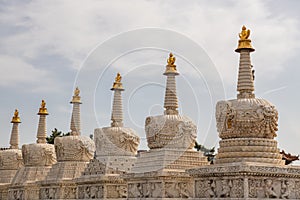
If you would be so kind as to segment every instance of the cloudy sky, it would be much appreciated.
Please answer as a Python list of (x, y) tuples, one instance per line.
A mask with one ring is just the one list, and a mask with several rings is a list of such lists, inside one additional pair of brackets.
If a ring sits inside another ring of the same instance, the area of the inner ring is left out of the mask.
[(278, 0), (266, 1), (255, 0), (251, 1), (200, 1), (158, 0), (98, 1), (94, 0), (80, 1), (66, 0), (30, 1), (1, 0), (0, 5), (0, 90), (1, 94), (0, 115), (0, 147), (8, 147), (11, 128), (10, 122), (14, 109), (18, 108), (21, 116), (20, 135), (21, 144), (35, 142), (38, 119), (37, 112), (42, 99), (46, 100), (49, 113), (47, 126), (48, 135), (55, 127), (66, 133), (69, 129), (71, 107), (69, 103), (75, 86), (80, 86), (82, 99), (82, 135), (90, 135), (96, 127), (109, 126), (112, 95), (110, 88), (117, 72), (123, 74), (124, 94), (124, 123), (135, 130), (142, 139), (140, 149), (147, 149), (143, 127), (145, 118), (150, 115), (162, 114), (165, 78), (162, 74), (170, 50), (177, 56), (177, 67), (180, 73), (177, 79), (178, 95), (181, 113), (193, 119), (198, 127), (198, 141), (209, 147), (217, 146), (219, 141), (214, 118), (215, 105), (218, 100), (235, 98), (239, 54), (233, 52), (237, 46), (238, 36), (242, 25), (246, 25), (251, 31), (252, 44), (256, 50), (252, 55), (252, 62), (256, 71), (256, 97), (264, 98), (274, 103), (279, 111), (279, 128), (278, 135), (279, 147), (291, 153), (300, 154), (299, 144), (300, 138), (299, 109), (300, 39), (300, 15), (298, 11), (300, 1), (294, 0), (282, 1)]

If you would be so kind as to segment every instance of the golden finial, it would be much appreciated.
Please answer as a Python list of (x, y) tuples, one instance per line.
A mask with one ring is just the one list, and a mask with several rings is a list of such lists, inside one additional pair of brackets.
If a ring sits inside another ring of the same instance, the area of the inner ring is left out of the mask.
[(74, 91), (74, 95), (71, 102), (69, 103), (80, 103), (81, 105), (81, 97), (78, 95), (80, 95), (80, 91), (78, 87), (76, 87), (76, 89)]
[(12, 119), (11, 123), (21, 123), (20, 116), (19, 118), (19, 113), (17, 109), (15, 109), (14, 115)]
[(239, 52), (243, 49), (247, 49), (251, 51), (254, 51), (254, 49), (251, 44), (251, 40), (249, 38), (250, 34), (250, 30), (248, 29), (244, 26), (243, 25), (241, 33), (239, 33), (239, 38), (240, 38), (238, 42), (238, 48), (234, 51)]
[(176, 58), (174, 57), (172, 53), (170, 53), (169, 56), (168, 61), (167, 59), (168, 66), (175, 66), (177, 65), (174, 65), (175, 63)]
[(120, 83), (122, 78), (123, 77), (119, 74), (121, 73), (117, 73), (117, 75), (115, 79), (116, 84), (117, 83)]
[(165, 75), (169, 73), (174, 73), (178, 74), (175, 63), (176, 59), (172, 53), (171, 54), (170, 52), (169, 57), (167, 60), (167, 64), (165, 73), (164, 73)]
[(74, 96), (79, 96), (80, 92), (79, 88), (77, 86), (76, 89), (74, 91)]
[(248, 37), (250, 36), (250, 32), (249, 28), (248, 31), (244, 25), (243, 25), (241, 33), (239, 33), (240, 40), (241, 39), (248, 39)]
[(48, 115), (48, 112), (46, 107), (46, 103), (43, 99), (40, 106), (42, 107), (39, 108), (39, 112), (38, 115)]
[(121, 73), (117, 73), (117, 76), (115, 78), (115, 82), (113, 84), (113, 88), (112, 86), (111, 90), (124, 90), (121, 82), (122, 78), (123, 77), (119, 74)]

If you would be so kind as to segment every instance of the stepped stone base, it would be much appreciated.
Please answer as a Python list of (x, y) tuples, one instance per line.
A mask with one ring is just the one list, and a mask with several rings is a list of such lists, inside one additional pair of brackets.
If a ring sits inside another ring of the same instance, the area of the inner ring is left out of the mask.
[(300, 199), (300, 166), (285, 166), (257, 163), (246, 163), (217, 164), (208, 166), (202, 166), (198, 168), (187, 170), (188, 174), (194, 177), (194, 191), (195, 195), (194, 198), (199, 199), (267, 199), (271, 198), (284, 199)]
[(166, 149), (152, 149), (147, 152), (142, 152), (138, 158), (136, 164), (132, 169), (132, 171), (128, 174), (123, 175), (124, 179), (128, 185), (128, 199), (169, 199), (190, 198), (194, 196), (193, 182), (190, 176), (185, 171), (186, 169), (193, 168), (203, 165), (208, 165), (207, 158), (203, 156), (202, 152), (192, 151), (194, 150), (172, 149)]
[(10, 184), (12, 180), (16, 174), (16, 172), (19, 170), (0, 170), (1, 184), (6, 184), (4, 183)]
[(97, 160), (98, 160), (104, 164), (109, 168), (111, 168), (118, 171), (129, 172), (135, 164), (137, 160), (137, 158), (133, 156), (97, 156)]
[(141, 152), (140, 156), (137, 160), (131, 171), (133, 173), (139, 173), (155, 171), (161, 170), (185, 171), (183, 170), (193, 168), (204, 165), (208, 165), (207, 158), (202, 155), (204, 153), (191, 150), (171, 149), (166, 149), (151, 149), (146, 152)]
[(76, 199), (77, 193), (77, 187), (75, 181), (73, 180), (79, 177), (80, 177), (84, 170), (86, 169), (88, 162), (80, 161), (67, 161), (63, 162), (59, 162), (53, 165), (51, 170), (45, 180), (40, 183), (41, 184), (40, 189), (40, 199)]
[(81, 177), (76, 179), (77, 189), (77, 199), (127, 199), (127, 185), (125, 181), (119, 175), (126, 173), (123, 171), (119, 171), (108, 166), (102, 162), (97, 159), (93, 159), (88, 165), (86, 169)]
[(35, 167), (33, 166), (26, 166), (19, 169), (10, 186), (8, 192), (8, 199), (23, 199), (38, 200), (39, 198), (39, 186), (37, 182), (42, 180), (46, 177), (49, 172), (51, 168), (51, 166), (39, 166)]
[(260, 138), (234, 138), (232, 139), (224, 139), (220, 141), (220, 148), (218, 149), (218, 153), (216, 157), (216, 164), (228, 163), (243, 162), (248, 162), (267, 163), (277, 165), (284, 165), (285, 161), (283, 160), (279, 150), (277, 147), (277, 143), (274, 139)]

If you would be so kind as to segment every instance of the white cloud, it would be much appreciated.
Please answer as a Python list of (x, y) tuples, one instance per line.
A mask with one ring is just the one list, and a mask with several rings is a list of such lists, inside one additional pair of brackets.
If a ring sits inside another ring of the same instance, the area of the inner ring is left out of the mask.
[(0, 64), (1, 68), (0, 81), (0, 85), (5, 87), (6, 86), (15, 86), (19, 84), (26, 83), (34, 83), (38, 82), (45, 77), (47, 73), (46, 72), (42, 70), (36, 69), (31, 65), (18, 58), (10, 56), (2, 55), (0, 55)]

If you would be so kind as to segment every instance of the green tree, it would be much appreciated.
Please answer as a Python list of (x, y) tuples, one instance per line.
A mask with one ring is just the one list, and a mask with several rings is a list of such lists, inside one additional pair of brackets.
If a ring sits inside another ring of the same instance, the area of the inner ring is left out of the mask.
[(204, 155), (205, 156), (206, 156), (209, 162), (213, 162), (215, 155), (215, 147), (210, 148), (206, 148), (204, 145), (198, 144), (198, 143), (196, 140), (194, 147), (197, 151), (202, 151)]
[(57, 137), (69, 136), (70, 134), (70, 132), (66, 133), (61, 132), (63, 131), (58, 131), (57, 128), (54, 128), (54, 130), (52, 130), (52, 134), (51, 135), (46, 137), (47, 143), (50, 144), (54, 144), (54, 139)]

